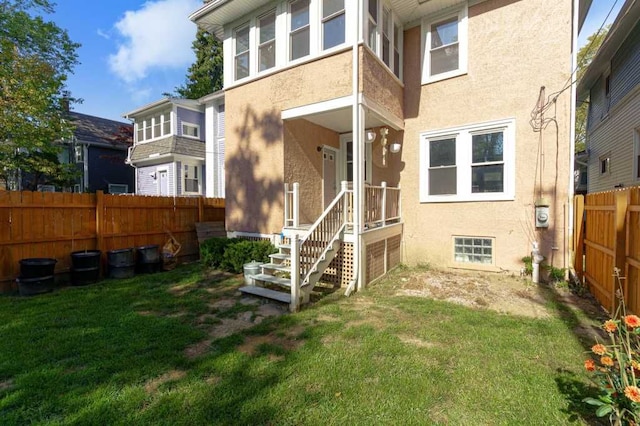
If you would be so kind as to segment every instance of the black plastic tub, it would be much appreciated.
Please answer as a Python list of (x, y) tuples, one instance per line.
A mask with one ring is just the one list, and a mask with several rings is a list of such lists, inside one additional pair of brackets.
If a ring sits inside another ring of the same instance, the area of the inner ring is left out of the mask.
[(71, 253), (72, 267), (74, 269), (82, 269), (100, 267), (101, 250), (89, 250), (87, 251), (76, 251)]
[(52, 258), (26, 258), (19, 261), (20, 267), (20, 278), (36, 278), (49, 277), (54, 275), (54, 271), (57, 260)]
[(54, 277), (52, 274), (51, 276), (37, 277), (28, 278), (22, 277), (18, 278), (16, 281), (18, 285), (19, 293), (22, 296), (33, 296), (53, 291), (54, 281)]
[(135, 275), (135, 265), (134, 252), (133, 248), (128, 248), (124, 249), (120, 249), (107, 252), (108, 273), (108, 277), (117, 279), (130, 278)]
[(160, 271), (161, 261), (159, 247), (158, 245), (149, 245), (145, 246), (141, 246), (136, 248), (136, 271), (140, 273), (154, 273)]
[(76, 286), (81, 286), (90, 284), (99, 281), (100, 273), (100, 267), (93, 267), (91, 268), (76, 268), (72, 269), (71, 274), (71, 283)]

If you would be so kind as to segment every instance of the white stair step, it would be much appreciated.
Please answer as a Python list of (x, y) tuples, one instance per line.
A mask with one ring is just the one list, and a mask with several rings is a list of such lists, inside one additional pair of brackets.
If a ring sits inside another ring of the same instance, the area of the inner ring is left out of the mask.
[(245, 286), (238, 289), (243, 293), (251, 294), (275, 300), (286, 303), (291, 303), (291, 297), (290, 293), (286, 293), (272, 290), (261, 287), (255, 286)]
[(253, 275), (254, 280), (265, 282), (269, 282), (275, 284), (287, 287), (291, 287), (291, 280), (287, 278), (277, 277), (267, 274), (256, 274), (258, 275)]
[(264, 269), (275, 270), (285, 272), (290, 272), (290, 268), (291, 267), (280, 264), (267, 263), (260, 266)]
[(284, 260), (288, 260), (291, 258), (290, 254), (278, 253), (274, 253), (276, 254), (271, 254), (268, 256), (272, 259)]
[(290, 250), (291, 249), (291, 245), (289, 244), (281, 244), (277, 245), (277, 248), (280, 249)]

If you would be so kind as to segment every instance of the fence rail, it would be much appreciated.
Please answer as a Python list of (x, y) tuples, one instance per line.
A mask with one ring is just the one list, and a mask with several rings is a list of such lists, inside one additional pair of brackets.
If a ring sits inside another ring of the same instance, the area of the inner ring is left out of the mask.
[(618, 268), (623, 277), (622, 290), (627, 310), (640, 314), (640, 186), (620, 190), (576, 196), (574, 201), (575, 213), (574, 251), (575, 253), (574, 268), (578, 277), (586, 282), (592, 293), (605, 308), (613, 312), (616, 307), (615, 291), (619, 288), (614, 275), (614, 268)]
[(182, 245), (181, 258), (196, 258), (198, 254), (198, 245), (195, 222), (224, 221), (224, 200), (200, 197), (157, 197), (122, 195), (106, 195), (99, 191), (95, 194), (0, 191), (0, 291), (10, 291), (13, 287), (13, 282), (19, 274), (19, 260), (24, 258), (43, 257), (57, 258), (56, 273), (66, 273), (70, 267), (70, 253), (74, 251), (99, 249), (103, 252), (103, 260), (109, 250), (155, 244), (162, 245), (167, 241), (169, 231)]

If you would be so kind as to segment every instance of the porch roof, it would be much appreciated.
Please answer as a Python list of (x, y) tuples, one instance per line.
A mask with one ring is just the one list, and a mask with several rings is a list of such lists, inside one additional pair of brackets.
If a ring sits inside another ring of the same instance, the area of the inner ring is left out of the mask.
[[(353, 128), (352, 121), (353, 97), (349, 96), (335, 99), (297, 107), (282, 111), (282, 120), (301, 118), (323, 127), (330, 129), (338, 133), (345, 133), (352, 132)], [(380, 105), (364, 96), (360, 95), (360, 102), (364, 105), (367, 112), (365, 115), (365, 128), (388, 126), (396, 130), (404, 130), (404, 120), (400, 117), (393, 115)]]

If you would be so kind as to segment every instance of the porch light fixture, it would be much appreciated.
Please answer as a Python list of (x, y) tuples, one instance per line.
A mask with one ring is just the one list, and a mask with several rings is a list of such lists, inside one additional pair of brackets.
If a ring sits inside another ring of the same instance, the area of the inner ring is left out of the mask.
[(373, 143), (375, 140), (377, 135), (376, 134), (372, 129), (368, 129), (365, 133), (365, 142), (371, 144), (369, 143)]
[(395, 154), (401, 151), (401, 144), (398, 142), (396, 142), (391, 144), (389, 149), (391, 153)]

